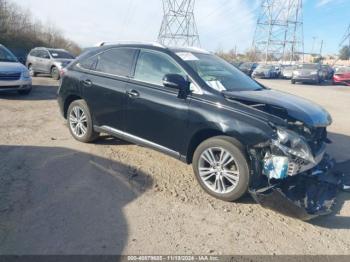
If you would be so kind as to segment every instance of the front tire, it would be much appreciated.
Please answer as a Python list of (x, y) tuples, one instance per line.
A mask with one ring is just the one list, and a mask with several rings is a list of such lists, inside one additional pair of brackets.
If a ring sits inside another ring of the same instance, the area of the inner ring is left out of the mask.
[(248, 162), (243, 150), (243, 146), (238, 142), (232, 138), (223, 136), (219, 136), (207, 140), (200, 144), (196, 150), (193, 157), (193, 169), (196, 176), (197, 180), (201, 186), (206, 192), (214, 197), (224, 201), (234, 201), (242, 197), (247, 192), (250, 179)]
[(291, 81), (291, 85), (292, 83), (293, 85), (296, 84), (296, 81), (292, 79)]
[(33, 66), (31, 65), (29, 65), (28, 68), (29, 73), (31, 77), (36, 77), (37, 75), (37, 74), (34, 70)]
[(76, 100), (71, 103), (68, 109), (67, 113), (67, 117), (68, 125), (70, 132), (75, 139), (81, 142), (86, 143), (92, 142), (98, 138), (99, 134), (93, 130), (93, 124), (92, 119), (89, 108), (84, 100)]

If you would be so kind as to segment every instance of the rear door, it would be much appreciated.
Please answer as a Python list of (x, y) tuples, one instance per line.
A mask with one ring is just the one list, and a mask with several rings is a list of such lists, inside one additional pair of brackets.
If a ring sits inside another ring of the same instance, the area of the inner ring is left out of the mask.
[(178, 98), (178, 90), (167, 88), (163, 86), (162, 80), (165, 74), (179, 74), (186, 77), (185, 71), (167, 54), (157, 51), (143, 49), (139, 53), (134, 76), (127, 85), (127, 90), (128, 96), (127, 100), (126, 121), (126, 132), (130, 135), (135, 136), (144, 140), (146, 144), (152, 142), (154, 147), (159, 147), (166, 151), (170, 149), (169, 153), (175, 154), (180, 151), (183, 144), (183, 136), (187, 130), (188, 118), (188, 100)]
[(49, 64), (49, 57), (50, 59), (49, 53), (45, 50), (41, 50), (39, 51), (38, 52), (38, 58), (36, 60), (36, 66), (35, 70), (36, 70), (43, 73), (49, 73), (48, 69), (47, 68), (47, 64)]
[[(93, 66), (84, 73), (81, 78), (81, 85), (83, 88), (83, 92), (93, 116), (94, 122), (95, 125), (100, 126), (111, 127), (120, 130), (125, 130), (125, 114), (126, 92), (126, 88), (137, 51), (136, 49), (120, 47), (110, 49), (91, 58)], [(96, 58), (96, 62), (92, 60)], [(88, 60), (86, 65), (89, 65)]]

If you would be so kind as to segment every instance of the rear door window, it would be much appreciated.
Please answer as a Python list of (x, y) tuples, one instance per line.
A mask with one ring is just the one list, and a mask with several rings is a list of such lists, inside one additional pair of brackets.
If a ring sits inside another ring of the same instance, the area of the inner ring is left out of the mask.
[(135, 58), (136, 50), (129, 48), (115, 48), (106, 51), (98, 56), (98, 60), (96, 68), (96, 71), (112, 75), (125, 77), (129, 77), (131, 74), (131, 69)]
[(85, 69), (90, 70), (94, 70), (97, 63), (97, 61), (98, 57), (96, 56), (91, 56), (93, 57), (83, 58), (80, 62), (79, 60), (78, 66)]

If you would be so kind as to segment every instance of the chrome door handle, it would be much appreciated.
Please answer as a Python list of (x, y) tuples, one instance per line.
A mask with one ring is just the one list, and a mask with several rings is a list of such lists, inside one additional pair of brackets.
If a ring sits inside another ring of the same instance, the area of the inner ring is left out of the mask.
[(87, 87), (93, 86), (92, 85), (92, 81), (90, 80), (82, 80), (83, 85)]
[(128, 91), (126, 92), (129, 97), (132, 98), (136, 98), (140, 96), (139, 92), (135, 90), (130, 90), (132, 91)]

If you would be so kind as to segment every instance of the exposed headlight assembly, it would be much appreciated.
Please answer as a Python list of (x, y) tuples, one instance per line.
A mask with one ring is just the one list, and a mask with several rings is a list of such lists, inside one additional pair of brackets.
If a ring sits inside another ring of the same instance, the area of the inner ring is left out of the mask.
[(277, 128), (277, 139), (273, 139), (273, 145), (279, 148), (283, 153), (287, 155), (291, 155), (303, 159), (312, 163), (315, 163), (315, 160), (310, 148), (306, 141), (305, 141), (303, 137), (292, 131), (284, 128)]

